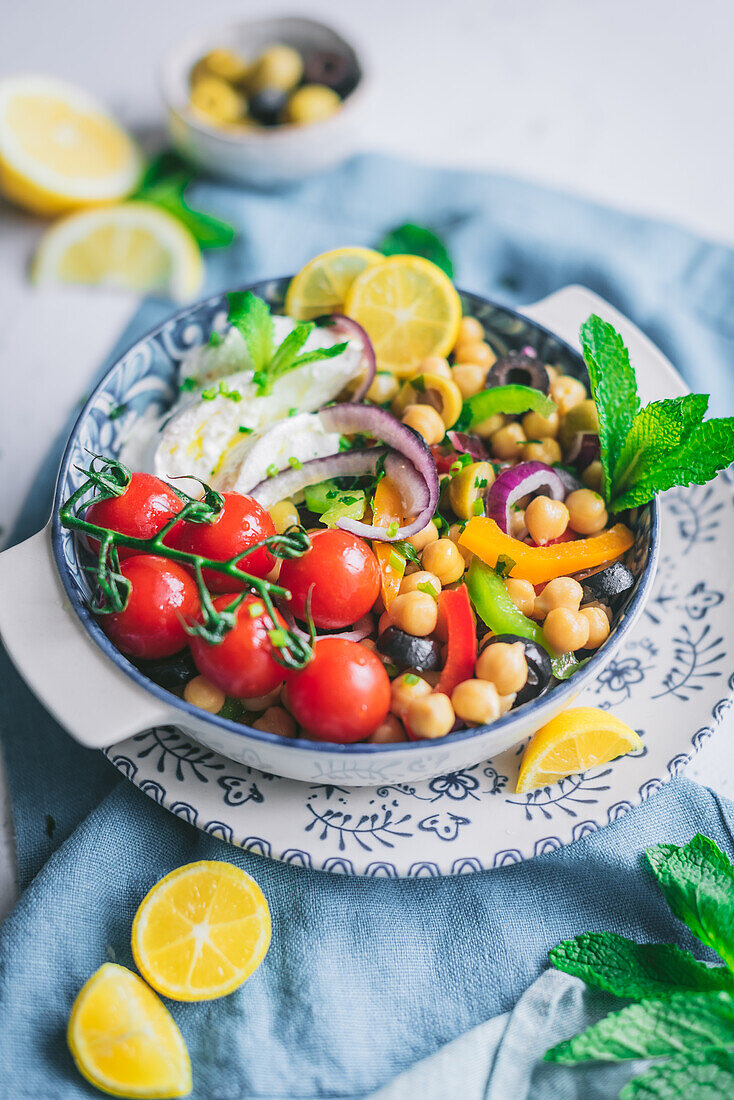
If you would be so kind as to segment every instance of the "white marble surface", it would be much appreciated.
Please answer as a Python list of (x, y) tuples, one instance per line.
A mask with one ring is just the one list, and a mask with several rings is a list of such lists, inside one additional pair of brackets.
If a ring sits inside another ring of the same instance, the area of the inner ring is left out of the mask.
[[(734, 19), (732, 0), (552, 0), (451, 0), (288, 0), (287, 13), (309, 13), (335, 23), (361, 47), (374, 79), (370, 108), (361, 137), (361, 147), (407, 155), (424, 162), (491, 169), (536, 180), (613, 205), (678, 222), (712, 239), (734, 244), (734, 149), (730, 137), (734, 74), (730, 58)], [(0, 452), (12, 461), (13, 477), (0, 479), (0, 507), (6, 526), (19, 506), (49, 439), (84, 393), (90, 377), (136, 304), (129, 299), (80, 291), (34, 292), (26, 281), (27, 264), (42, 226), (0, 206)], [(157, 127), (161, 118), (156, 76), (158, 61), (174, 40), (207, 23), (230, 22), (246, 9), (230, 0), (127, 0), (123, 5), (97, 0), (36, 0), (5, 11), (0, 46), (0, 75), (23, 71), (53, 72), (83, 85), (105, 100), (129, 124), (142, 130)], [(723, 734), (710, 741), (689, 773), (731, 796), (734, 754)], [(0, 915), (9, 908), (14, 894), (14, 859), (5, 785), (0, 781)], [(274, 4), (261, 0), (246, 5), (247, 14), (273, 14)]]

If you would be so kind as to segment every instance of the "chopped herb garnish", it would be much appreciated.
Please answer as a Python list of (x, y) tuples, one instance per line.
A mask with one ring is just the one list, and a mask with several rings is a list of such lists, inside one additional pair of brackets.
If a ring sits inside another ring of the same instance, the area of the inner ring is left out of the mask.
[(429, 582), (421, 582), (416, 587), (417, 590), (429, 595), (438, 603), (438, 595), (433, 585)]
[(405, 569), (405, 559), (394, 550), (390, 553), (389, 562), (390, 567), (396, 571), (401, 572)]
[(387, 528), (387, 534), (388, 538), (393, 538), (397, 533), (399, 529), (399, 525), (397, 521), (392, 521)]
[(219, 391), (218, 386), (212, 386), (202, 391), (201, 397), (205, 400), (213, 400), (217, 396)]
[(475, 516), (481, 516), (484, 512), (484, 503), (482, 499), (478, 499), (473, 502), (472, 508), (472, 514)]
[(474, 483), (474, 487), (479, 489), (480, 488), (486, 488), (488, 483), (486, 478), (475, 478)]
[(253, 429), (242, 425), (238, 427), (238, 432), (242, 434), (252, 434)]
[(216, 347), (220, 345), (223, 341), (223, 337), (218, 331), (214, 330), (211, 334), (208, 342), (209, 346)]
[(288, 414), (287, 414), (289, 418), (295, 416), (298, 412), (298, 408), (296, 407), (292, 407), (288, 410)]
[(456, 460), (451, 465), (449, 469), (449, 475), (453, 477), (460, 473), (463, 468), (473, 463), (473, 460), (471, 456), (467, 454), (463, 454), (458, 456)]
[(117, 419), (123, 415), (127, 409), (127, 404), (123, 403), (115, 406), (110, 410), (109, 417), (111, 421)]
[(409, 686), (414, 686), (420, 681), (420, 677), (413, 673), (407, 673), (404, 678), (404, 683)]
[(181, 392), (190, 392), (198, 388), (198, 383), (193, 377), (189, 376), (184, 379), (181, 383), (179, 388)]
[(410, 384), (415, 391), (421, 393), (425, 393), (425, 377), (421, 374), (410, 380)]
[(394, 548), (409, 561), (415, 564), (421, 565), (420, 557), (415, 549), (409, 541), (400, 541), (393, 544)]
[(277, 476), (279, 472), (279, 468), (275, 463), (269, 465), (266, 469), (266, 476), (269, 478)]
[(289, 456), (288, 462), (291, 467), (295, 469), (302, 469), (303, 465), (302, 461), (295, 456)]
[(288, 642), (287, 632), (282, 629), (276, 628), (269, 631), (268, 636), (272, 645), (277, 648), (282, 648), (286, 646)]
[(264, 614), (265, 609), (263, 604), (257, 602), (249, 605), (248, 610), (250, 617), (254, 618)]
[(516, 563), (513, 559), (506, 555), (499, 555), (495, 568), (495, 572), (501, 577), (505, 578), (509, 576)]

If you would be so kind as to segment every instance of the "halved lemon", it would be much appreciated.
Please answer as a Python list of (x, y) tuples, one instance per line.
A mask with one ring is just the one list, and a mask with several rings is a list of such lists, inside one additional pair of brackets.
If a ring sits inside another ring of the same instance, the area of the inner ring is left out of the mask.
[(268, 951), (271, 935), (271, 921), (267, 902), (259, 886), (250, 876), (232, 864), (216, 861), (200, 861), (183, 866), (164, 877), (146, 895), (135, 916), (132, 932), (132, 948), (136, 964), (147, 981), (160, 993), (170, 998), (185, 1001), (211, 1000), (228, 994), (237, 988), (253, 973)]
[(455, 344), (462, 313), (459, 296), (452, 283), (443, 271), (426, 259), (409, 255), (395, 255), (364, 271), (353, 283), (347, 297), (344, 312), (365, 328), (374, 346), (379, 366), (399, 376), (410, 375), (423, 359), (431, 355), (446, 356)]
[(138, 1098), (164, 1098), (187, 1096), (192, 1088), (191, 1066), (186, 1046), (179, 1030), (166, 1007), (142, 979), (129, 970), (116, 964), (108, 963), (98, 969), (84, 985), (75, 999), (67, 1030), (67, 1042), (79, 1071), (95, 1087), (115, 1096)]
[(131, 202), (72, 214), (59, 221), (44, 235), (33, 263), (32, 276), (37, 283), (64, 282), (116, 287), (140, 293), (163, 293), (178, 301), (188, 300), (199, 290), (204, 275), (200, 248), (191, 233), (176, 219), (155, 205), (141, 202)]
[(361, 247), (345, 247), (321, 254), (309, 262), (291, 281), (286, 295), (285, 312), (296, 320), (307, 320), (324, 314), (344, 312), (347, 295), (355, 279), (364, 271), (384, 261), (385, 257), (372, 249)]
[(597, 765), (605, 763), (642, 746), (639, 735), (628, 725), (605, 710), (589, 707), (570, 708), (558, 715), (535, 733), (524, 753), (517, 784), (517, 793), (525, 793), (538, 788), (549, 786), (570, 775), (583, 772)]
[(143, 165), (141, 154), (132, 139), (94, 99), (78, 88), (57, 79), (29, 75), (8, 78), (0, 82), (0, 189), (9, 199), (34, 212), (51, 215), (86, 206), (118, 202), (134, 190), (140, 178)]

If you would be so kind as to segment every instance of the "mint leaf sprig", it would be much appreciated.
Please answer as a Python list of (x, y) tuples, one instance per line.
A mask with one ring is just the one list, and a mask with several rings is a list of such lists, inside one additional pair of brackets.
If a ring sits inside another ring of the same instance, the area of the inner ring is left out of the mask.
[(138, 189), (132, 198), (158, 205), (182, 223), (191, 232), (201, 249), (228, 247), (236, 238), (236, 230), (232, 225), (205, 212), (192, 208), (187, 201), (185, 193), (194, 176), (194, 170), (176, 154), (169, 151), (158, 155), (149, 162)]
[(610, 324), (593, 313), (581, 327), (582, 349), (599, 418), (599, 433), (604, 495), (611, 510), (618, 511), (648, 503), (656, 493), (677, 486), (704, 484), (734, 461), (734, 418), (703, 420), (709, 401), (708, 395), (692, 394), (653, 402), (641, 408), (635, 373), (622, 337)]
[(248, 291), (230, 293), (228, 297), (229, 305), (228, 320), (241, 334), (247, 346), (254, 369), (254, 377), (258, 396), (269, 395), (276, 380), (293, 370), (306, 364), (336, 357), (346, 350), (348, 342), (320, 348), (299, 354), (308, 337), (315, 327), (314, 322), (299, 322), (276, 348), (275, 343), (275, 331), (270, 308), (264, 300)]
[(645, 1058), (669, 1058), (629, 1081), (620, 1093), (620, 1100), (707, 1100), (716, 1096), (734, 1096), (734, 866), (713, 841), (699, 834), (683, 847), (661, 844), (647, 850), (647, 859), (672, 910), (701, 942), (715, 950), (727, 965), (711, 966), (673, 944), (639, 944), (614, 933), (587, 933), (553, 947), (548, 958), (556, 968), (583, 979), (589, 986), (636, 1002), (608, 1015), (576, 1036), (550, 1048), (544, 1060), (568, 1066), (591, 1061), (615, 1062)]

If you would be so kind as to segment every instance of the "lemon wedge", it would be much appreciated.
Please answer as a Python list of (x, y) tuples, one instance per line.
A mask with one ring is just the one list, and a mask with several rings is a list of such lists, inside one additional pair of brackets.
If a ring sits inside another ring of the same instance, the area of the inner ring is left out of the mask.
[(386, 259), (380, 264), (366, 269), (353, 283), (347, 297), (344, 312), (365, 328), (373, 344), (379, 366), (401, 377), (410, 375), (427, 356), (447, 356), (456, 342), (462, 311), (460, 298), (451, 281), (442, 270), (426, 259), (409, 255), (396, 255)]
[(264, 957), (270, 944), (271, 924), (267, 902), (257, 883), (243, 871), (228, 862), (200, 861), (183, 866), (164, 877), (146, 895), (135, 916), (132, 932), (132, 946), (136, 965), (145, 978), (159, 993), (173, 999), (185, 1001), (211, 1000), (228, 994), (237, 988), (253, 973)]
[(643, 745), (639, 735), (628, 725), (605, 710), (589, 707), (570, 708), (558, 715), (535, 733), (524, 753), (517, 784), (517, 793), (525, 793), (541, 787), (549, 786), (572, 774), (580, 773), (600, 764), (606, 763)]
[(187, 1096), (192, 1086), (190, 1059), (181, 1033), (165, 1006), (141, 978), (122, 966), (108, 963), (98, 969), (83, 986), (74, 1003), (67, 1030), (68, 1045), (79, 1071), (96, 1088), (118, 1097), (146, 1098), (167, 1098)]
[(28, 210), (46, 215), (53, 215), (86, 206), (118, 202), (134, 190), (140, 178), (143, 164), (141, 154), (132, 139), (94, 99), (75, 87), (62, 81), (41, 76), (16, 76), (0, 81), (0, 190), (10, 199)]
[(345, 247), (320, 254), (312, 260), (291, 280), (285, 300), (285, 313), (296, 320), (308, 320), (324, 314), (344, 312), (347, 295), (355, 279), (364, 271), (384, 261), (383, 255), (371, 249), (362, 247)]
[(37, 283), (64, 282), (114, 287), (141, 293), (155, 292), (167, 295), (177, 301), (187, 301), (199, 290), (204, 275), (200, 250), (192, 234), (176, 219), (155, 205), (141, 202), (129, 202), (72, 214), (61, 220), (46, 232), (34, 259), (32, 277)]

